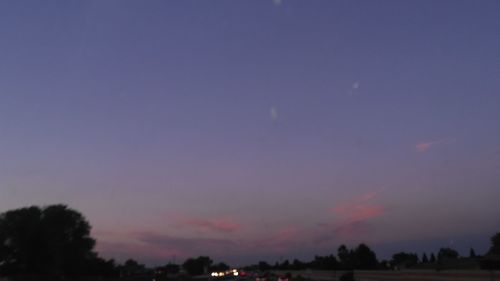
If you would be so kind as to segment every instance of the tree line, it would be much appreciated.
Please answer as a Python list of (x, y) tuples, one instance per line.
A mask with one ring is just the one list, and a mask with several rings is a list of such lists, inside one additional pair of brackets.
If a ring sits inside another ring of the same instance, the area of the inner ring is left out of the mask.
[(405, 252), (399, 252), (392, 255), (391, 259), (387, 260), (378, 260), (374, 251), (367, 245), (363, 243), (354, 248), (349, 249), (346, 245), (341, 245), (337, 250), (337, 255), (332, 254), (324, 256), (315, 256), (312, 261), (305, 262), (295, 259), (291, 262), (287, 259), (282, 262), (277, 262), (272, 265), (262, 260), (257, 264), (246, 267), (246, 269), (251, 270), (269, 271), (270, 270), (303, 270), (307, 269), (322, 270), (363, 270), (386, 269), (396, 270), (403, 268), (413, 268), (440, 269), (444, 268), (444, 265), (460, 259), (475, 262), (482, 269), (500, 269), (500, 233), (496, 233), (491, 239), (491, 245), (489, 250), (483, 255), (477, 255), (474, 249), (471, 248), (468, 256), (460, 256), (457, 250), (447, 247), (443, 247), (438, 250), (437, 255), (424, 253), (420, 257), (417, 253)]
[[(122, 264), (118, 264), (112, 259), (101, 258), (94, 249), (95, 241), (90, 235), (90, 225), (81, 213), (64, 205), (53, 205), (44, 207), (34, 206), (12, 210), (0, 214), (0, 276), (15, 276), (20, 275), (45, 276), (50, 280), (59, 280), (68, 279), (75, 280), (75, 276), (98, 276), (106, 278), (116, 278), (126, 276), (142, 274), (154, 274), (151, 270), (131, 258)], [(247, 266), (246, 270), (299, 270), (308, 269), (331, 270), (376, 269), (394, 269), (400, 267), (409, 267), (428, 264), (434, 265), (437, 269), (448, 260), (459, 259), (459, 254), (456, 250), (449, 248), (442, 248), (436, 253), (424, 254), (420, 257), (415, 253), (400, 252), (393, 255), (391, 260), (379, 261), (374, 251), (367, 245), (362, 243), (351, 249), (342, 244), (337, 250), (336, 255), (316, 256), (312, 261), (306, 262), (295, 259), (291, 262), (287, 260), (271, 265), (264, 261), (252, 266)], [(226, 263), (214, 263), (209, 256), (200, 256), (196, 258), (188, 258), (182, 265), (178, 265), (170, 263), (155, 270), (160, 273), (178, 274), (181, 270), (191, 275), (200, 275), (212, 271), (224, 271), (230, 268)], [(474, 249), (470, 249), (469, 258), (477, 260), (483, 269), (500, 269), (500, 232), (491, 237), (491, 246), (488, 252), (482, 256), (476, 255)]]

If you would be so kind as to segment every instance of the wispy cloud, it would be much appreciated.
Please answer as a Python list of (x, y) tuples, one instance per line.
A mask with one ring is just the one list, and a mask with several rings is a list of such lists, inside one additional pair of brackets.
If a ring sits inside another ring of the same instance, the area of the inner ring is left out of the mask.
[[(174, 256), (181, 259), (192, 256), (206, 254), (216, 257), (231, 255), (240, 257), (257, 256), (268, 256), (303, 249), (328, 245), (340, 238), (344, 239), (349, 238), (357, 239), (370, 232), (372, 225), (371, 219), (382, 215), (386, 212), (385, 206), (375, 203), (380, 192), (370, 192), (340, 203), (328, 210), (334, 217), (319, 228), (315, 226), (311, 227), (296, 225), (277, 226), (255, 236), (246, 232), (233, 233), (243, 229), (242, 225), (229, 218), (209, 218), (195, 217), (176, 214), (168, 214), (169, 218), (172, 222), (171, 226), (178, 227), (174, 232), (162, 231), (120, 231), (116, 233), (103, 230), (96, 232), (98, 237), (98, 251), (106, 257), (123, 260), (133, 256), (153, 264), (170, 259)], [(244, 230), (250, 230), (259, 226), (254, 225)]]
[(323, 243), (331, 240), (328, 236), (332, 234), (337, 236), (348, 237), (354, 237), (366, 233), (370, 230), (371, 226), (370, 220), (374, 218), (379, 217), (385, 214), (387, 210), (385, 206), (374, 202), (381, 191), (369, 192), (347, 201), (338, 204), (329, 210), (329, 212), (334, 214), (335, 218), (332, 222), (322, 223), (318, 225), (328, 233), (320, 235), (316, 240), (317, 243)]
[(433, 146), (442, 144), (446, 144), (450, 143), (451, 140), (449, 139), (440, 139), (438, 140), (430, 141), (418, 143), (415, 147), (418, 152), (425, 152), (431, 148)]
[(275, 121), (276, 121), (278, 117), (278, 113), (277, 108), (273, 106), (273, 107), (270, 108), (270, 115), (272, 120)]
[(367, 193), (360, 196), (359, 197), (349, 201), (343, 202), (331, 209), (332, 212), (342, 218), (346, 221), (350, 222), (354, 222), (363, 221), (375, 217), (382, 215), (386, 210), (384, 206), (379, 204), (373, 203), (373, 199), (377, 196), (377, 193), (371, 192), (372, 193)]
[(225, 239), (198, 237), (181, 237), (155, 232), (136, 232), (134, 233), (125, 233), (121, 236), (127, 236), (127, 241), (118, 242), (98, 240), (97, 247), (98, 252), (107, 257), (111, 257), (120, 261), (133, 257), (143, 261), (148, 261), (151, 263), (163, 262), (174, 257), (184, 258), (207, 253), (217, 255), (222, 255), (226, 253), (235, 251), (241, 248), (238, 242), (229, 239)]
[(352, 95), (354, 94), (359, 90), (360, 86), (360, 82), (358, 81), (354, 82), (351, 86), (351, 89), (350, 94)]
[(281, 6), (283, 4), (283, 0), (272, 0), (273, 4), (277, 6)]
[(153, 231), (147, 232), (136, 232), (124, 233), (121, 235), (126, 241), (119, 242), (98, 240), (97, 250), (106, 257), (110, 257), (122, 261), (131, 257), (136, 257), (142, 260), (147, 260), (153, 263), (167, 260), (173, 257), (183, 258), (205, 254), (213, 256), (224, 256), (228, 254), (241, 256), (256, 255), (267, 255), (282, 251), (286, 251), (303, 242), (300, 235), (300, 230), (296, 227), (291, 226), (282, 228), (271, 233), (265, 237), (250, 239), (214, 238), (203, 236), (196, 236), (188, 237), (172, 235)]
[(155, 247), (166, 249), (176, 250), (180, 252), (193, 253), (197, 251), (202, 252), (213, 252), (226, 251), (238, 245), (238, 243), (230, 239), (196, 237), (192, 238), (178, 237), (165, 234), (150, 232), (144, 232), (137, 235), (138, 240), (147, 245), (151, 245)]

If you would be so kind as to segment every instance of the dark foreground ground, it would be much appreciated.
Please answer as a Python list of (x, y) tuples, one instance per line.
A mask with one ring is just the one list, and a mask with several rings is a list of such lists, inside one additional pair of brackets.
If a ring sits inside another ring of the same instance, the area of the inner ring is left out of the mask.
[[(359, 281), (500, 281), (500, 271), (476, 270), (448, 270), (444, 271), (426, 270), (407, 270), (395, 271), (374, 270), (370, 271), (354, 271), (354, 280)], [(198, 277), (166, 278), (150, 276), (133, 276), (135, 277), (107, 278), (91, 277), (66, 279), (63, 281), (256, 281), (255, 278), (224, 278)], [(340, 271), (292, 271), (288, 272), (291, 276), (290, 281), (340, 281), (340, 277), (346, 272)], [(17, 276), (19, 277), (0, 278), (0, 281), (55, 281), (54, 279), (38, 276)], [(278, 276), (283, 275), (283, 272), (276, 272), (274, 276)], [(265, 281), (279, 281), (275, 278), (270, 278)]]

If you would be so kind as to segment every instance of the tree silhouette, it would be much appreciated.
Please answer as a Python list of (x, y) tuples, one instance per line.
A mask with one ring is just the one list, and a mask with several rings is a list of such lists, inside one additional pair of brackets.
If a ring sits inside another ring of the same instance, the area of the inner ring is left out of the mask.
[(297, 259), (294, 259), (290, 267), (291, 267), (292, 270), (300, 270), (305, 269), (306, 265), (306, 264)]
[(258, 264), (258, 269), (261, 271), (267, 271), (271, 269), (271, 267), (268, 263), (264, 261), (260, 261)]
[(314, 260), (310, 263), (310, 265), (312, 269), (323, 270), (336, 270), (338, 266), (338, 262), (334, 255), (330, 255), (328, 256), (315, 256)]
[(438, 261), (442, 261), (444, 259), (454, 259), (459, 257), (459, 255), (457, 251), (453, 249), (447, 247), (445, 248), (441, 248), (438, 253)]
[(182, 267), (191, 275), (200, 275), (205, 274), (212, 264), (212, 260), (207, 256), (200, 256), (194, 259), (192, 258), (187, 259), (183, 264)]
[(127, 276), (139, 275), (143, 273), (146, 269), (144, 265), (140, 263), (133, 259), (127, 259), (123, 265), (120, 268), (122, 275)]
[(424, 263), (428, 263), (429, 261), (427, 256), (426, 253), (423, 253), (422, 260), (421, 262)]
[(354, 250), (354, 265), (356, 269), (373, 269), (377, 268), (378, 262), (376, 256), (376, 255), (367, 245), (362, 243)]
[(340, 262), (341, 268), (345, 270), (360, 269), (374, 269), (378, 267), (378, 262), (375, 253), (364, 243), (360, 244), (354, 249), (349, 250), (345, 245), (341, 245), (338, 249), (338, 255)]
[(352, 269), (351, 255), (348, 249), (345, 245), (341, 245), (338, 249), (337, 251), (337, 255), (339, 259), (341, 266), (344, 269)]
[(469, 258), (476, 258), (476, 254), (473, 248), (471, 248), (469, 254)]
[(180, 266), (178, 264), (168, 263), (168, 264), (164, 266), (164, 271), (168, 274), (178, 274), (180, 271)]
[(435, 253), (431, 253), (431, 255), (429, 261), (431, 263), (436, 263), (436, 258), (434, 254)]
[(418, 258), (417, 254), (403, 252), (399, 252), (399, 253), (394, 254), (392, 258), (392, 262), (394, 265), (406, 267), (410, 267), (418, 263)]
[(219, 263), (214, 265), (213, 264), (210, 268), (210, 271), (216, 272), (225, 271), (229, 270), (230, 268), (228, 265), (222, 262)]
[(491, 239), (491, 244), (490, 248), (488, 252), (489, 255), (500, 255), (500, 233), (496, 233)]
[(500, 233), (496, 233), (491, 239), (491, 245), (485, 257), (480, 261), (482, 270), (483, 269), (494, 270), (499, 270), (500, 268)]
[(291, 266), (289, 260), (287, 259), (285, 260), (284, 260), (280, 267), (282, 270), (286, 270), (290, 269)]
[(80, 213), (63, 205), (54, 205), (43, 208), (35, 206), (8, 211), (0, 215), (0, 272), (6, 274), (40, 274), (58, 277), (85, 274), (91, 265), (90, 261), (97, 258), (96, 254), (92, 252), (95, 242), (90, 236), (90, 225)]

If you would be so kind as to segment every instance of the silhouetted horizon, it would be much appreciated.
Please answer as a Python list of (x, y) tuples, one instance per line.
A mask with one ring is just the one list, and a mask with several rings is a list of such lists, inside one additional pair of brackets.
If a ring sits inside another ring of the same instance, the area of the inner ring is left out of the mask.
[[(91, 236), (97, 241), (95, 250), (103, 257), (124, 261), (130, 257), (152, 266), (169, 260), (208, 255), (214, 260), (245, 264), (269, 259), (269, 263), (283, 258), (309, 260), (316, 255), (327, 255), (343, 244), (353, 247), (365, 242), (382, 257), (389, 257), (395, 249), (420, 253), (442, 247), (455, 247), (462, 253), (471, 247), (482, 253), (488, 248), (488, 237), (500, 229), (498, 198), (500, 194), (500, 35), (500, 0), (462, 1), (361, 0), (357, 1), (252, 0), (174, 1), (152, 0), (63, 0), (41, 1), (0, 1), (0, 213), (24, 206), (45, 206), (62, 203), (82, 213), (92, 224)], [(111, 267), (105, 261), (95, 258), (86, 266)]]

